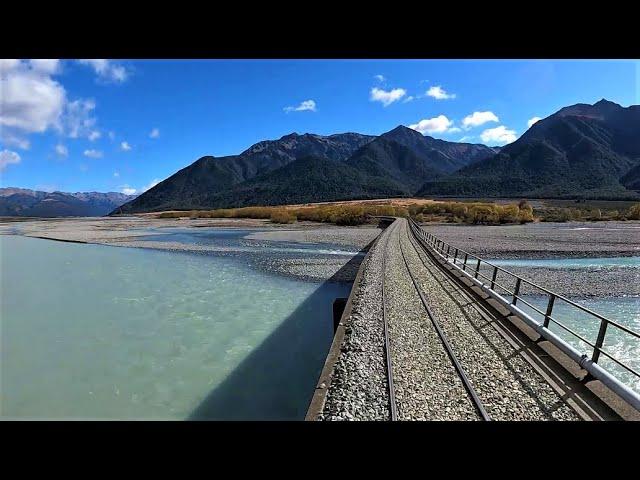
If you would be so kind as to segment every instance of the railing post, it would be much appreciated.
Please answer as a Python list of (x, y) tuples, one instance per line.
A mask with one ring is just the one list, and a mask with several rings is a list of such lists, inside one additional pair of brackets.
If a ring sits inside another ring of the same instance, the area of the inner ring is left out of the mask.
[(495, 282), (497, 275), (498, 270), (497, 267), (494, 266), (494, 270), (492, 276), (491, 284), (491, 288), (493, 291), (495, 284)]
[(458, 250), (458, 248), (456, 248), (454, 254), (453, 264), (455, 265), (457, 260)]
[(543, 326), (546, 328), (548, 328), (556, 296), (553, 294), (551, 294), (549, 300), (546, 311)]
[(475, 271), (475, 277), (477, 280), (478, 276), (479, 270), (480, 269), (480, 265), (481, 261), (480, 258), (478, 258)]
[(451, 246), (447, 245), (446, 256), (446, 260), (448, 261), (449, 259), (449, 255), (450, 247)]
[(516, 305), (517, 301), (517, 295), (519, 294), (521, 282), (521, 278), (517, 278), (517, 279), (513, 296), (512, 304), (515, 305)]
[(593, 354), (592, 359), (593, 363), (597, 363), (600, 355), (600, 349), (602, 348), (608, 324), (608, 321), (604, 320), (601, 320), (600, 327)]
[(467, 261), (468, 255), (466, 252), (465, 254), (463, 266), (463, 271), (466, 271)]

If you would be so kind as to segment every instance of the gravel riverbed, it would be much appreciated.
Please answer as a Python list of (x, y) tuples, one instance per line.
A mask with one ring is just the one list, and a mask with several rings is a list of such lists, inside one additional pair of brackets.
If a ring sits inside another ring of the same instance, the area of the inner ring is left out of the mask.
[(533, 223), (522, 225), (506, 225), (496, 226), (445, 224), (424, 224), (423, 228), (446, 242), (484, 258), (506, 258), (512, 259), (523, 258), (579, 258), (640, 256), (640, 221), (617, 222), (601, 222)]
[(425, 224), (424, 229), (454, 246), (479, 256), (489, 261), (493, 259), (553, 259), (584, 258), (637, 257), (637, 267), (598, 266), (579, 268), (562, 268), (506, 266), (504, 268), (527, 279), (563, 295), (576, 298), (640, 296), (640, 222), (598, 222), (538, 223), (523, 225), (490, 226), (446, 225)]

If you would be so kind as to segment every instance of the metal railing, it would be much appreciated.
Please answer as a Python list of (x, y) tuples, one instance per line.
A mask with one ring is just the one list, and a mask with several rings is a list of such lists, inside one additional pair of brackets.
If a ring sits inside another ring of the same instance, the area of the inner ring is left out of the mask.
[[(609, 359), (640, 380), (640, 371), (629, 365), (604, 348), (607, 337), (613, 329), (631, 336), (636, 340), (640, 340), (640, 334), (627, 327), (565, 297), (468, 252), (453, 246), (421, 228), (415, 221), (409, 219), (410, 228), (416, 237), (429, 247), (446, 262), (451, 265), (518, 316), (526, 316), (528, 321), (535, 323), (535, 329), (543, 336), (559, 347), (596, 378), (597, 377), (640, 410), (640, 394), (597, 364), (602, 355)], [(571, 309), (576, 310), (599, 322), (597, 337), (591, 340), (577, 332), (560, 319), (553, 316), (558, 301), (562, 301)], [(590, 354), (579, 352), (549, 329), (552, 323), (592, 349)], [(546, 309), (542, 310), (523, 295), (523, 289), (530, 295), (539, 294), (546, 298)], [(517, 305), (523, 304), (540, 316), (539, 322)], [(609, 384), (611, 379), (616, 383), (624, 385), (628, 391), (623, 392)], [(606, 381), (600, 377), (604, 375), (612, 378)], [(573, 351), (567, 351), (567, 347)]]

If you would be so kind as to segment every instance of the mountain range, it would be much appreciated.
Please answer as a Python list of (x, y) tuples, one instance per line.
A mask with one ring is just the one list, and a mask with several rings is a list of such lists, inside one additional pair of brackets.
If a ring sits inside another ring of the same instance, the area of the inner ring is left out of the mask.
[(276, 140), (261, 141), (238, 155), (220, 157), (204, 156), (138, 196), (132, 197), (117, 193), (49, 193), (18, 189), (0, 189), (0, 215), (51, 216), (126, 214), (152, 211), (227, 208), (254, 205), (273, 205), (388, 197), (482, 197), (640, 199), (640, 105), (624, 107), (604, 99), (594, 104), (578, 104), (566, 107), (532, 125), (519, 139), (501, 148), (482, 145), (438, 140), (401, 125), (379, 136), (350, 133), (324, 135), (292, 133)]
[(541, 198), (637, 198), (640, 190), (640, 105), (635, 105), (625, 108), (604, 99), (592, 105), (578, 104), (563, 108), (554, 114), (537, 122), (516, 141), (506, 146), (496, 155), (458, 170), (449, 176), (430, 180), (417, 192), (417, 196), (445, 195), (450, 196), (493, 196)]
[(427, 181), (449, 174), (459, 168), (489, 157), (497, 153), (499, 149), (477, 144), (449, 142), (431, 138), (402, 125), (378, 137), (353, 133), (346, 133), (327, 136), (291, 133), (279, 139), (260, 142), (238, 155), (222, 157), (205, 156), (179, 171), (132, 201), (117, 209), (112, 213), (131, 213), (177, 209), (225, 208), (252, 205), (271, 205), (393, 196), (400, 197), (412, 195)]
[(121, 205), (133, 199), (135, 196), (114, 192), (103, 193), (97, 192), (80, 192), (76, 193), (48, 192), (17, 188), (0, 188), (0, 216), (43, 217), (88, 216), (102, 216), (109, 213)]

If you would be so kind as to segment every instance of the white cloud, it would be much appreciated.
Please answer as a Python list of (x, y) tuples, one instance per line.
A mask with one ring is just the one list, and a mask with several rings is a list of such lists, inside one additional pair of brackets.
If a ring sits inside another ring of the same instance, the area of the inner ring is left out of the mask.
[(12, 60), (0, 60), (0, 128), (0, 139), (3, 143), (25, 149), (29, 148), (28, 134), (42, 133), (52, 128), (73, 138), (93, 135), (92, 139), (98, 138), (92, 132), (97, 121), (92, 115), (96, 103), (90, 99), (80, 99), (69, 101), (64, 87), (54, 79), (53, 75), (60, 73), (61, 65), (60, 60), (35, 59), (26, 61)]
[(67, 157), (68, 155), (68, 151), (67, 147), (61, 144), (57, 144), (55, 147), (55, 152), (60, 156)]
[(405, 98), (402, 103), (407, 103), (412, 101), (416, 98), (413, 96), (409, 96)]
[(91, 138), (94, 133), (93, 127), (95, 126), (97, 119), (91, 116), (94, 109), (95, 111), (95, 102), (91, 99), (79, 99), (68, 103), (66, 107), (63, 119), (63, 127), (69, 137), (72, 138), (86, 137)]
[(93, 131), (91, 131), (88, 136), (88, 139), (93, 142), (101, 137), (101, 133), (99, 131), (95, 130)]
[(162, 180), (158, 179), (153, 179), (149, 184), (142, 189), (142, 192), (145, 192), (150, 189), (157, 185)]
[(90, 149), (86, 150), (82, 153), (87, 157), (92, 158), (102, 158), (103, 154), (103, 152), (98, 150)]
[(401, 88), (391, 89), (393, 90), (388, 91), (375, 87), (370, 90), (370, 101), (377, 101), (382, 103), (384, 107), (386, 107), (391, 104), (399, 100), (407, 94), (406, 90)]
[(284, 111), (288, 113), (294, 111), (311, 111), (315, 112), (316, 110), (316, 104), (314, 100), (306, 100), (301, 102), (298, 106), (294, 107), (292, 106), (288, 106), (284, 108)]
[(499, 118), (491, 111), (476, 111), (469, 115), (464, 118), (462, 122), (464, 128), (468, 129), (482, 125), (489, 122), (499, 122)]
[(32, 69), (46, 74), (54, 74), (60, 72), (60, 61), (56, 59), (33, 59), (29, 61), (29, 62)]
[(461, 143), (468, 142), (474, 138), (476, 138), (473, 136), (463, 136), (457, 141)]
[(85, 59), (78, 62), (83, 65), (89, 66), (94, 70), (97, 75), (99, 80), (106, 83), (123, 83), (128, 77), (130, 73), (125, 67), (113, 61), (104, 59)]
[(516, 131), (509, 129), (502, 125), (491, 129), (484, 130), (481, 134), (480, 137), (484, 143), (491, 143), (504, 144), (511, 143), (517, 139)]
[(117, 171), (116, 170), (113, 174), (113, 177), (118, 178), (120, 175), (121, 174)]
[(48, 128), (56, 126), (63, 111), (66, 99), (66, 90), (45, 71), (31, 68), (29, 63), (10, 60), (3, 60), (1, 65), (0, 80), (0, 126), (13, 132), (24, 134), (46, 131)]
[(0, 141), (7, 146), (11, 146), (26, 150), (30, 149), (30, 144), (29, 140), (23, 137), (10, 132), (8, 129), (0, 129)]
[(438, 100), (448, 99), (452, 99), (456, 98), (456, 95), (447, 93), (441, 86), (432, 86), (427, 90), (426, 95), (434, 98)]
[(386, 80), (384, 76), (380, 74), (378, 74), (373, 77), (379, 82), (385, 82), (385, 80)]
[(12, 164), (16, 164), (20, 163), (21, 159), (20, 155), (15, 152), (6, 149), (0, 152), (0, 171), (3, 171), (8, 165)]
[(529, 119), (527, 123), (529, 129), (533, 124), (534, 124), (540, 120), (541, 120), (541, 117), (531, 117), (533, 118)]
[(132, 188), (127, 185), (123, 185), (120, 192), (126, 195), (133, 195), (138, 191), (134, 188)]
[(160, 132), (158, 128), (153, 128), (150, 133), (149, 136), (151, 138), (157, 138), (160, 136)]
[(115, 138), (115, 132), (111, 131), (109, 131), (108, 134), (108, 136), (110, 140), (114, 140)]
[(129, 151), (133, 148), (127, 143), (129, 142), (124, 141), (122, 143), (121, 141), (120, 147), (122, 151)]
[(442, 133), (449, 132), (452, 128), (458, 128), (453, 126), (454, 122), (443, 115), (438, 116), (433, 118), (420, 120), (419, 122), (415, 124), (409, 125), (409, 128), (413, 129), (423, 134)]

